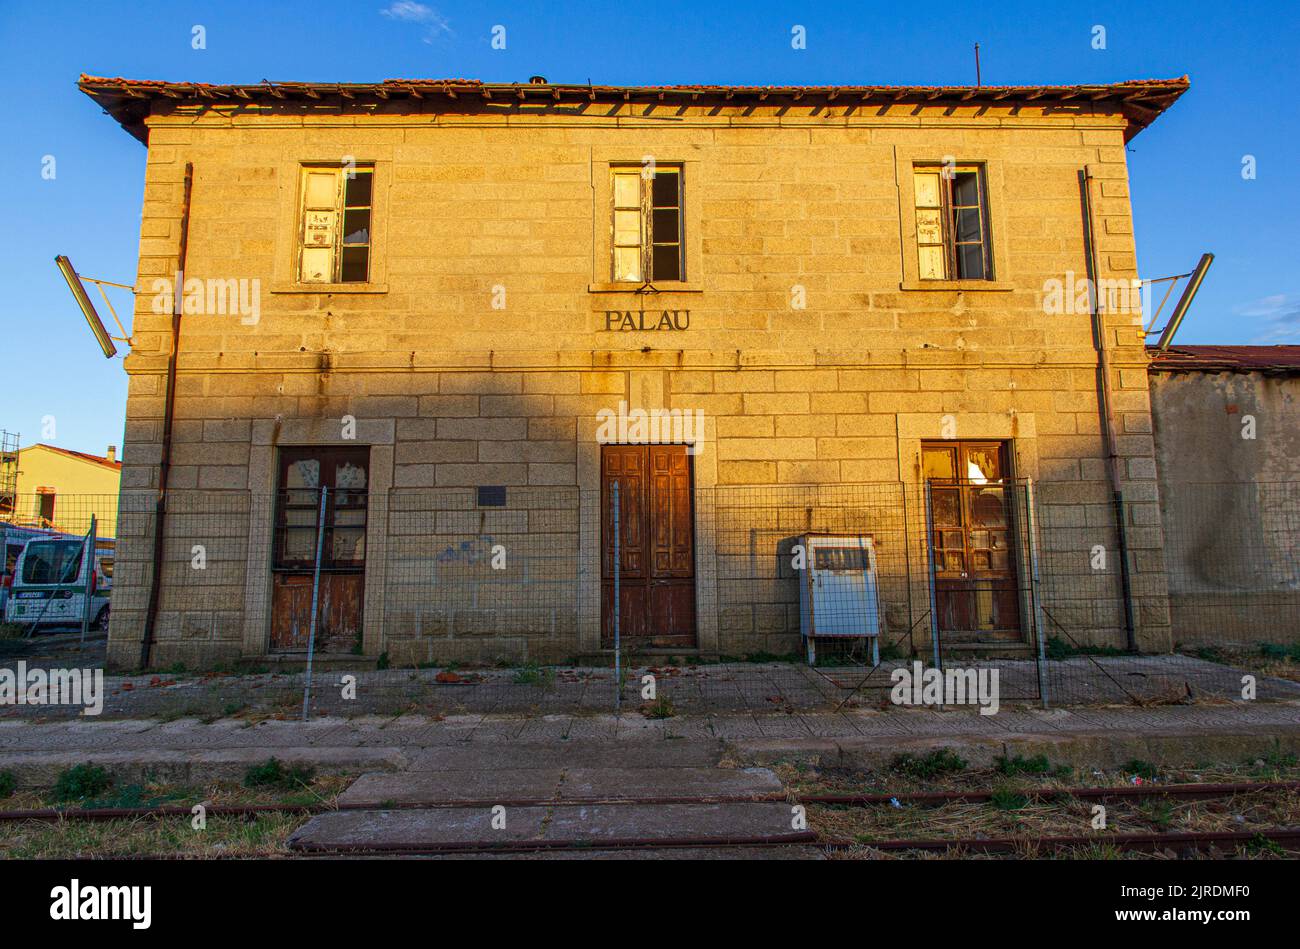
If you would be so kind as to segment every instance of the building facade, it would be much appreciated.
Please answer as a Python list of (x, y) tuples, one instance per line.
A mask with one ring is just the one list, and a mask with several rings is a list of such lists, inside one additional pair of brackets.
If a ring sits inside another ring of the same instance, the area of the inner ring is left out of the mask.
[(98, 537), (113, 537), (115, 532), (122, 463), (116, 459), (116, 446), (109, 446), (104, 456), (38, 443), (18, 450), (15, 497), (12, 511), (0, 512), (0, 518), (18, 525), (44, 528), (83, 535), (89, 528), (92, 515), (95, 519)]
[[(939, 628), (966, 646), (1032, 650), (1029, 580), (1039, 570), (1053, 621), (1087, 641), (1161, 651), (1171, 644), (1142, 315), (1120, 304), (1093, 310), (1083, 282), (1126, 289), (1137, 277), (1124, 145), (1187, 89), (1187, 79), (1069, 87), (607, 87), (455, 81), (217, 86), (82, 77), (81, 88), (148, 147), (129, 388), (111, 662), (204, 662), (301, 651), (320, 546), (319, 645), (329, 651), (400, 662), (588, 656), (607, 648), (615, 603), (625, 641), (702, 656), (789, 651), (799, 645), (798, 584), (785, 561), (794, 540), (819, 531), (874, 537), (885, 623), (917, 650)], [(1029, 527), (1011, 495), (1032, 480), (1041, 514), (1041, 550), (1019, 543)], [(1102, 567), (1089, 564), (1097, 546), (1124, 553)]]

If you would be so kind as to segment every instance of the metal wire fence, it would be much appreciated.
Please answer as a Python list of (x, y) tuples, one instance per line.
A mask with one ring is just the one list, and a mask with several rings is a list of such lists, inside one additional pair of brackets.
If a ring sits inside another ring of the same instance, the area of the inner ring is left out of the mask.
[[(1257, 699), (1300, 696), (1300, 578), (1295, 539), (1300, 520), (1300, 484), (1166, 485), (1159, 508), (1115, 498), (1105, 484), (1009, 482), (696, 487), (685, 512), (628, 490), (615, 507), (609, 493), (574, 487), (395, 489), (385, 492), (296, 489), (271, 496), (242, 491), (175, 491), (168, 497), (161, 550), (153, 547), (158, 515), (153, 494), (126, 492), (112, 514), (115, 548), (110, 630), (81, 651), (64, 629), (8, 622), (0, 663), (109, 664), (128, 672), (111, 676), (107, 715), (300, 715), (418, 712), (435, 716), (640, 711), (648, 716), (928, 705), (1150, 703), (1242, 699), (1244, 675), (1256, 676)], [(160, 565), (156, 605), (150, 597), (155, 555)]]

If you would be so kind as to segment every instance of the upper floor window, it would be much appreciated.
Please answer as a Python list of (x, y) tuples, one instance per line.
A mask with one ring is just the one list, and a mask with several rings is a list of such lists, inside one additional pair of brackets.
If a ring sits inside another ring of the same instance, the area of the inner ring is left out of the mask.
[(914, 185), (919, 277), (924, 280), (993, 279), (993, 271), (988, 212), (987, 192), (983, 167), (979, 165), (919, 165), (914, 167)]
[(615, 282), (685, 281), (682, 170), (679, 166), (656, 166), (652, 168), (634, 167), (615, 167), (613, 171), (612, 248), (612, 277)]
[(299, 241), (299, 281), (303, 283), (364, 283), (368, 281), (370, 269), (373, 166), (307, 166), (302, 169), (301, 203)]

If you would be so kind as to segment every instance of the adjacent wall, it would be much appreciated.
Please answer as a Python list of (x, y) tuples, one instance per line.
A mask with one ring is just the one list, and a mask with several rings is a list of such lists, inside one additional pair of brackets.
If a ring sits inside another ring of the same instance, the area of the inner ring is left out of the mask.
[(1255, 372), (1151, 371), (1150, 382), (1174, 639), (1185, 644), (1209, 646), (1261, 642), (1300, 642), (1300, 485), (1295, 481), (1296, 461), (1300, 456), (1300, 374), (1280, 375)]

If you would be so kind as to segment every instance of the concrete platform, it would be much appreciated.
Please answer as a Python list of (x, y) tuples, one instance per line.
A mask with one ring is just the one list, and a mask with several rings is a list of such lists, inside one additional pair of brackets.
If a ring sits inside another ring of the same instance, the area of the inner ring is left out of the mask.
[(411, 804), (440, 805), (467, 802), (494, 804), (570, 803), (641, 799), (693, 801), (705, 797), (717, 800), (751, 800), (780, 794), (783, 786), (775, 774), (766, 768), (733, 769), (677, 767), (664, 768), (649, 765), (639, 768), (600, 768), (444, 771), (438, 772), (370, 773), (363, 775), (339, 797), (339, 805), (348, 807)]
[(552, 731), (550, 717), (468, 715), (436, 719), (418, 716), (248, 722), (234, 719), (205, 723), (192, 719), (163, 722), (152, 720), (0, 721), (0, 771), (12, 771), (21, 787), (51, 786), (63, 769), (86, 762), (105, 766), (119, 782), (138, 782), (147, 776), (180, 782), (240, 779), (247, 768), (272, 756), (326, 773), (493, 771), (512, 773), (534, 770), (551, 772), (519, 786), (556, 787), (559, 772), (684, 769), (767, 765), (779, 759), (800, 758), (823, 765), (877, 767), (902, 752), (950, 746), (975, 766), (986, 765), (999, 755), (1047, 755), (1053, 762), (1107, 769), (1135, 757), (1161, 764), (1242, 763), (1277, 752), (1300, 754), (1300, 704), (1239, 702), (1210, 705), (1066, 709), (1006, 709), (984, 717), (968, 710), (849, 710), (841, 714), (783, 713), (683, 716), (657, 722), (632, 716), (596, 715), (564, 718), (564, 733)]
[(287, 843), (292, 850), (321, 851), (359, 849), (451, 850), (549, 846), (596, 847), (632, 846), (638, 842), (679, 842), (696, 846), (729, 846), (744, 843), (812, 842), (813, 834), (792, 829), (792, 807), (782, 803), (720, 803), (716, 804), (615, 804), (505, 807), (499, 814), (489, 807), (343, 811), (318, 815), (292, 834)]
[(799, 860), (828, 860), (824, 850), (818, 846), (788, 844), (777, 846), (697, 847), (598, 849), (562, 850), (547, 850), (506, 853), (481, 852), (420, 855), (412, 859), (460, 860), (629, 860), (745, 860), (768, 861)]

